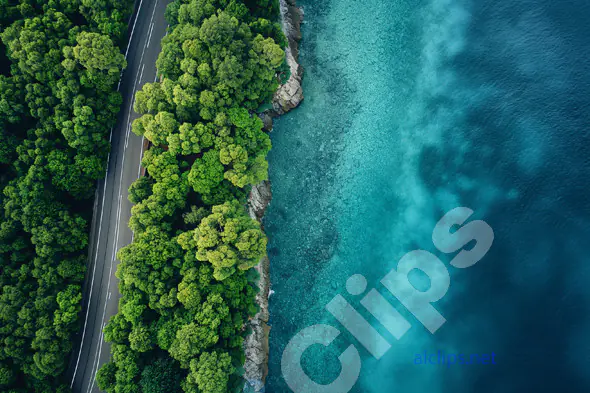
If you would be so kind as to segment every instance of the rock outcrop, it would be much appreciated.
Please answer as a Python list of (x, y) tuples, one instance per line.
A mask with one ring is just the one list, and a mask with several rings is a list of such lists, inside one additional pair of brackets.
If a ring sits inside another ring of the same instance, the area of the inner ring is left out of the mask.
[(291, 74), (287, 82), (279, 87), (273, 98), (273, 108), (270, 112), (271, 117), (275, 117), (281, 115), (298, 106), (304, 97), (301, 84), (303, 73), (303, 67), (298, 64), (299, 48), (298, 48), (301, 37), (300, 27), (303, 17), (303, 10), (297, 7), (294, 0), (280, 0), (280, 10), (283, 30), (288, 41), (288, 45), (285, 51), (287, 63), (290, 69)]
[[(271, 281), (269, 272), (270, 262), (266, 255), (255, 268), (261, 276), (258, 283), (259, 291), (256, 297), (256, 301), (260, 308), (259, 312), (249, 321), (249, 326), (253, 332), (245, 338), (244, 347), (246, 359), (244, 366), (244, 377), (246, 381), (243, 392), (253, 392), (260, 393), (264, 392), (264, 384), (268, 371), (269, 337), (270, 327), (268, 326), (269, 316), (268, 302), (270, 294)], [(300, 26), (303, 16), (303, 11), (296, 7), (295, 0), (280, 0), (281, 17), (283, 30), (288, 40), (288, 46), (286, 50), (286, 59), (291, 71), (291, 75), (287, 82), (279, 87), (273, 98), (273, 109), (267, 111), (261, 115), (266, 129), (272, 130), (272, 118), (279, 116), (298, 106), (303, 99), (303, 93), (301, 85), (303, 69), (298, 63), (298, 45), (301, 38)], [(248, 201), (249, 214), (252, 218), (261, 222), (265, 211), (272, 198), (270, 181), (265, 181), (252, 187)]]
[(248, 201), (248, 205), (249, 215), (256, 220), (260, 221), (264, 215), (266, 209), (272, 198), (272, 194), (270, 185), (270, 181), (264, 181), (259, 184), (252, 187), (250, 195)]
[[(269, 336), (270, 328), (267, 324), (269, 320), (268, 300), (270, 292), (270, 276), (269, 272), (270, 262), (267, 256), (264, 256), (255, 268), (259, 272), (260, 278), (258, 283), (259, 291), (256, 297), (256, 301), (260, 308), (259, 312), (249, 321), (249, 326), (253, 332), (245, 338), (244, 347), (246, 359), (244, 366), (244, 377), (246, 381), (244, 392), (264, 392), (264, 382), (268, 372)], [(260, 222), (272, 197), (270, 185), (270, 181), (263, 181), (260, 184), (253, 186), (248, 201), (248, 207), (250, 216)]]

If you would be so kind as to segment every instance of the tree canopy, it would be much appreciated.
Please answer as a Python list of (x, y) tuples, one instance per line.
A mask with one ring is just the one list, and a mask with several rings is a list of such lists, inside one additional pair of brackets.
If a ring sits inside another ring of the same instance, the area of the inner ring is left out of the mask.
[(80, 327), (78, 321), (82, 296), (81, 289), (86, 265), (89, 223), (92, 217), (92, 200), (97, 180), (104, 176), (109, 148), (108, 130), (114, 125), (121, 101), (115, 86), (126, 63), (119, 49), (132, 8), (132, 1), (53, 0), (49, 1), (14, 0), (0, 2), (0, 35), (3, 58), (0, 68), (0, 231), (0, 391), (14, 393), (34, 392), (45, 393), (65, 393), (68, 389), (62, 378), (72, 346), (73, 334)]
[(245, 323), (256, 311), (256, 274), (252, 269), (266, 253), (266, 238), (258, 222), (247, 215), (246, 198), (251, 186), (267, 178), (267, 154), (271, 147), (270, 138), (263, 130), (262, 121), (253, 111), (270, 100), (278, 85), (278, 71), (284, 61), (284, 37), (277, 22), (278, 8), (276, 1), (206, 0), (176, 0), (168, 6), (166, 14), (170, 27), (157, 62), (160, 81), (146, 84), (137, 92), (134, 107), (139, 116), (132, 124), (132, 131), (152, 143), (141, 161), (148, 173), (129, 188), (129, 198), (134, 204), (129, 225), (135, 235), (133, 242), (120, 250), (117, 274), (121, 295), (118, 312), (105, 328), (105, 338), (112, 343), (113, 362), (104, 366), (98, 376), (100, 387), (109, 393), (130, 392), (151, 392), (220, 393), (242, 391), (240, 370), (244, 361), (243, 342), (246, 334)]

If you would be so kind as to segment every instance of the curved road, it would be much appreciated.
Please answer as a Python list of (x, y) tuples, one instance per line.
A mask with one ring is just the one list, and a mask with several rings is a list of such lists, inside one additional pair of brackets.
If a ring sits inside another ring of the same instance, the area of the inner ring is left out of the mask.
[(118, 279), (114, 276), (118, 263), (115, 256), (118, 250), (132, 241), (133, 235), (128, 226), (132, 206), (127, 197), (127, 191), (132, 182), (139, 178), (141, 156), (143, 152), (143, 139), (130, 132), (131, 122), (138, 116), (132, 110), (135, 93), (145, 82), (153, 82), (156, 77), (156, 60), (160, 50), (160, 42), (166, 33), (167, 24), (164, 15), (165, 9), (170, 0), (137, 0), (134, 13), (130, 18), (128, 44), (125, 54), (128, 64), (119, 83), (118, 90), (122, 93), (123, 102), (116, 125), (111, 131), (111, 150), (105, 179), (99, 182), (96, 194), (91, 227), (88, 266), (83, 292), (82, 317), (83, 329), (78, 336), (71, 357), (67, 375), (74, 393), (100, 393), (95, 381), (96, 370), (110, 359), (110, 345), (104, 342), (102, 330), (112, 315), (116, 314), (120, 295), (118, 289)]

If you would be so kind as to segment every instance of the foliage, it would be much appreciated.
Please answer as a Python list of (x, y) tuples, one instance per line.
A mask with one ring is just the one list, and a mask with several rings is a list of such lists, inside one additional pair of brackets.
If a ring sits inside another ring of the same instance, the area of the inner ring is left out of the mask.
[(223, 393), (227, 392), (229, 377), (234, 371), (229, 354), (224, 352), (205, 352), (197, 359), (193, 359), (190, 364), (190, 372), (188, 376), (184, 387), (186, 392), (219, 393)]
[(96, 380), (97, 384), (100, 389), (104, 391), (113, 389), (115, 385), (115, 374), (117, 370), (117, 366), (113, 362), (109, 362), (99, 369), (97, 373)]
[(170, 359), (159, 359), (144, 368), (141, 374), (140, 384), (142, 393), (181, 393), (180, 384), (181, 376), (177, 365)]
[(16, 1), (0, 2), (0, 37), (5, 51), (0, 78), (0, 242), (0, 390), (8, 392), (65, 393), (68, 389), (61, 378), (72, 346), (73, 333), (79, 328), (78, 319), (87, 253), (88, 233), (95, 184), (105, 173), (109, 144), (107, 132), (113, 125), (122, 99), (114, 89), (126, 61), (119, 49), (131, 10), (131, 0)]
[(73, 71), (78, 67), (80, 68), (79, 75), (83, 86), (95, 87), (98, 91), (109, 91), (118, 80), (121, 72), (126, 66), (126, 62), (125, 58), (114, 45), (111, 39), (107, 36), (91, 32), (82, 32), (76, 36), (77, 45), (73, 47), (66, 46), (63, 51), (65, 58), (62, 64), (66, 70)]
[(254, 276), (252, 269), (266, 252), (266, 240), (259, 223), (247, 215), (244, 198), (252, 185), (266, 179), (268, 166), (265, 158), (272, 145), (261, 120), (251, 112), (270, 99), (278, 84), (278, 70), (284, 62), (285, 39), (277, 23), (278, 5), (277, 1), (205, 0), (176, 0), (167, 7), (166, 16), (170, 24), (169, 34), (163, 39), (157, 66), (162, 77), (159, 82), (145, 84), (136, 95), (134, 109), (141, 116), (132, 123), (132, 131), (150, 140), (151, 146), (144, 155), (142, 164), (147, 170), (147, 177), (140, 179), (129, 188), (129, 198), (134, 204), (129, 225), (135, 235), (133, 242), (120, 250), (117, 274), (121, 295), (118, 312), (105, 328), (105, 338), (112, 343), (114, 361), (105, 366), (103, 387), (108, 393), (137, 392), (139, 388), (144, 393), (177, 392), (180, 386), (185, 393), (217, 393), (234, 391), (240, 380), (239, 369), (244, 360), (243, 341), (246, 334), (245, 323), (256, 312)]
[(197, 229), (181, 234), (178, 239), (179, 244), (187, 251), (196, 251), (196, 258), (200, 261), (208, 261), (214, 268), (214, 277), (221, 281), (230, 276), (236, 271), (236, 267), (242, 270), (246, 270), (256, 265), (266, 249), (266, 239), (260, 228), (259, 224), (248, 216), (237, 200), (212, 207), (212, 214), (202, 219)]

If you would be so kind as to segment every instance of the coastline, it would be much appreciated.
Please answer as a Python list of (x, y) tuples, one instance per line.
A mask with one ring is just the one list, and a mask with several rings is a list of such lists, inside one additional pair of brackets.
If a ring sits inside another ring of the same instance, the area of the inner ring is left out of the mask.
[[(265, 379), (268, 373), (269, 340), (270, 328), (268, 324), (270, 315), (268, 307), (271, 290), (270, 269), (270, 260), (266, 254), (255, 268), (260, 276), (258, 283), (259, 291), (255, 298), (260, 311), (251, 319), (248, 324), (252, 331), (246, 338), (244, 342), (244, 350), (246, 359), (244, 365), (244, 392), (264, 392)], [(286, 58), (291, 74), (287, 82), (279, 87), (273, 98), (273, 108), (260, 115), (268, 131), (272, 131), (272, 119), (277, 117), (297, 107), (303, 99), (302, 81), (303, 67), (298, 63), (299, 49), (299, 42), (302, 38), (300, 28), (303, 17), (303, 10), (296, 5), (296, 0), (280, 0), (281, 25), (288, 42), (285, 52)], [(262, 221), (265, 211), (272, 199), (271, 182), (267, 180), (253, 186), (248, 198), (248, 207), (249, 215), (261, 223), (263, 229)]]

